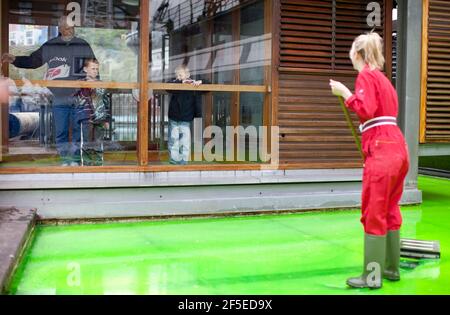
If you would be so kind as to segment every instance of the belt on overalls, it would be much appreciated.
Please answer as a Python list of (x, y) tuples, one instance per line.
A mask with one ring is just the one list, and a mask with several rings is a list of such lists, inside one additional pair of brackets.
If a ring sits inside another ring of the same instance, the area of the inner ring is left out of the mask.
[(362, 133), (374, 127), (384, 125), (397, 125), (396, 121), (396, 117), (390, 116), (381, 116), (369, 120), (359, 126), (360, 132)]

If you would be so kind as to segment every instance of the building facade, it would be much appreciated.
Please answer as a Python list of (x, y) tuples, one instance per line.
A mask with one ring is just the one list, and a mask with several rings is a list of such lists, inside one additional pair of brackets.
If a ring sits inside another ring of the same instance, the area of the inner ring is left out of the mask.
[[(101, 81), (90, 83), (64, 80), (42, 81), (46, 68), (26, 70), (4, 65), (3, 70), (16, 84), (16, 101), (29, 106), (21, 114), (11, 113), (11, 104), (2, 106), (2, 156), (0, 164), (1, 205), (36, 208), (43, 219), (61, 219), (184, 215), (356, 207), (360, 204), (362, 161), (337, 99), (329, 92), (328, 81), (331, 77), (352, 86), (357, 74), (347, 56), (352, 42), (357, 35), (374, 29), (384, 37), (385, 74), (395, 82), (399, 96), (400, 112), (399, 123), (407, 139), (411, 158), (411, 169), (407, 179), (403, 203), (420, 203), (422, 198), (417, 186), (420, 132), (423, 128), (423, 60), (428, 60), (427, 111), (434, 114), (433, 106), (447, 106), (438, 91), (445, 85), (445, 75), (433, 86), (434, 75), (441, 73), (433, 65), (445, 65), (446, 56), (440, 59), (440, 50), (445, 49), (445, 30), (437, 35), (438, 44), (430, 43), (430, 55), (423, 57), (422, 34), (433, 31), (435, 20), (441, 28), (443, 18), (430, 16), (428, 30), (422, 27), (426, 13), (446, 5), (432, 1), (350, 0), (290, 1), (286, 0), (230, 1), (96, 0), (70, 1), (60, 0), (11, 2), (2, 0), (2, 51), (19, 55), (32, 53), (23, 46), (9, 46), (8, 31), (14, 25), (48, 26), (50, 38), (59, 17), (66, 12), (76, 23), (76, 34), (90, 44), (100, 64)], [(104, 140), (102, 165), (62, 167), (55, 147), (53, 107), (39, 99), (43, 89), (76, 88), (106, 88), (110, 100), (108, 128)], [(168, 163), (169, 105), (173, 93), (195, 93), (202, 117), (193, 119), (190, 162), (186, 165), (172, 165)], [(170, 83), (180, 65), (188, 66), (192, 78), (203, 81), (199, 87)], [(446, 122), (444, 118), (428, 114), (427, 128)], [(12, 114), (19, 122), (19, 135), (11, 138)], [(27, 117), (39, 117), (38, 122), (27, 124)], [(31, 79), (32, 90), (22, 81)], [(439, 94), (437, 103), (433, 91)], [(357, 116), (352, 116), (356, 128)]]

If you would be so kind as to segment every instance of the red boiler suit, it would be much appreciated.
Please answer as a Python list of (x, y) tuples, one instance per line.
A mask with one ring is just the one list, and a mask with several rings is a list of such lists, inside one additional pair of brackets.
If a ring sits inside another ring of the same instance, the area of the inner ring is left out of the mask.
[[(367, 234), (378, 235), (385, 235), (388, 230), (400, 230), (402, 220), (399, 204), (403, 191), (404, 180), (409, 168), (409, 161), (407, 145), (401, 131), (397, 125), (379, 125), (365, 130), (362, 134), (362, 148), (365, 156), (364, 163), (362, 197), (362, 214), (361, 221)], [(379, 69), (372, 70), (367, 66), (358, 75), (355, 85), (355, 93), (346, 100), (346, 106), (357, 114), (362, 124), (372, 119), (385, 116), (398, 117), (398, 101), (396, 92), (391, 83)]]

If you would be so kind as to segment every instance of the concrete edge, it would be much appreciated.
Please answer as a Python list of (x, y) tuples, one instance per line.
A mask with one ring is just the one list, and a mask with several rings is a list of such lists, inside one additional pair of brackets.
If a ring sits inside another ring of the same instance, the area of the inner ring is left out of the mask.
[[(326, 183), (259, 185), (247, 185), (184, 187), (125, 188), (82, 189), (77, 189), (74, 195), (74, 189), (16, 191), (0, 192), (0, 205), (5, 207), (13, 205), (24, 208), (37, 208), (40, 220), (67, 220), (133, 218), (145, 218), (179, 216), (219, 215), (224, 214), (260, 213), (325, 209), (326, 210), (347, 208), (351, 209), (361, 207), (361, 183), (353, 183)], [(422, 202), (422, 192), (415, 187), (406, 187), (400, 205), (418, 204)]]
[[(36, 209), (24, 210), (13, 208), (8, 209), (11, 210), (18, 211), (12, 215), (4, 215), (0, 217), (0, 227), (1, 225), (0, 235), (0, 295), (4, 295), (9, 293), (9, 288), (14, 274), (31, 240), (37, 219)], [(0, 212), (5, 211), (5, 208), (0, 208)]]
[(326, 182), (338, 182), (361, 181), (362, 177), (362, 169), (313, 169), (311, 170), (256, 170), (240, 171), (236, 170), (230, 171), (195, 171), (161, 172), (121, 173), (73, 173), (51, 174), (7, 174), (0, 175), (0, 190), (20, 190), (96, 188), (155, 187), (192, 186), (232, 185), (249, 184), (307, 183)]

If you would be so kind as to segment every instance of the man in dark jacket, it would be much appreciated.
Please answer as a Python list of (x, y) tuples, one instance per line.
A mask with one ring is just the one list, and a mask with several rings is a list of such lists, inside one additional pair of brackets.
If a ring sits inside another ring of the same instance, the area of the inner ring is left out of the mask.
[[(49, 65), (44, 80), (79, 80), (82, 75), (80, 72), (83, 66), (84, 59), (95, 59), (95, 56), (89, 44), (84, 40), (74, 36), (74, 27), (69, 25), (66, 15), (59, 19), (59, 35), (43, 44), (39, 49), (34, 52), (29, 56), (16, 56), (9, 54), (2, 55), (2, 62), (8, 62), (19, 68), (34, 69), (38, 68), (45, 64)], [(53, 116), (55, 124), (56, 148), (62, 160), (62, 166), (78, 166), (80, 161), (80, 131), (79, 124), (75, 123), (74, 95), (77, 89), (71, 88), (49, 88), (53, 94)], [(72, 125), (72, 139), (69, 144), (69, 126)]]
[[(201, 103), (198, 99), (199, 95), (196, 91), (180, 90), (175, 91), (169, 91), (171, 95), (169, 106), (169, 133), (168, 146), (171, 164), (186, 164), (190, 160), (191, 138), (191, 123), (195, 117), (201, 117)], [(171, 83), (190, 84), (198, 86), (203, 82), (191, 79), (189, 69), (184, 65), (175, 68), (176, 79), (169, 82)]]

